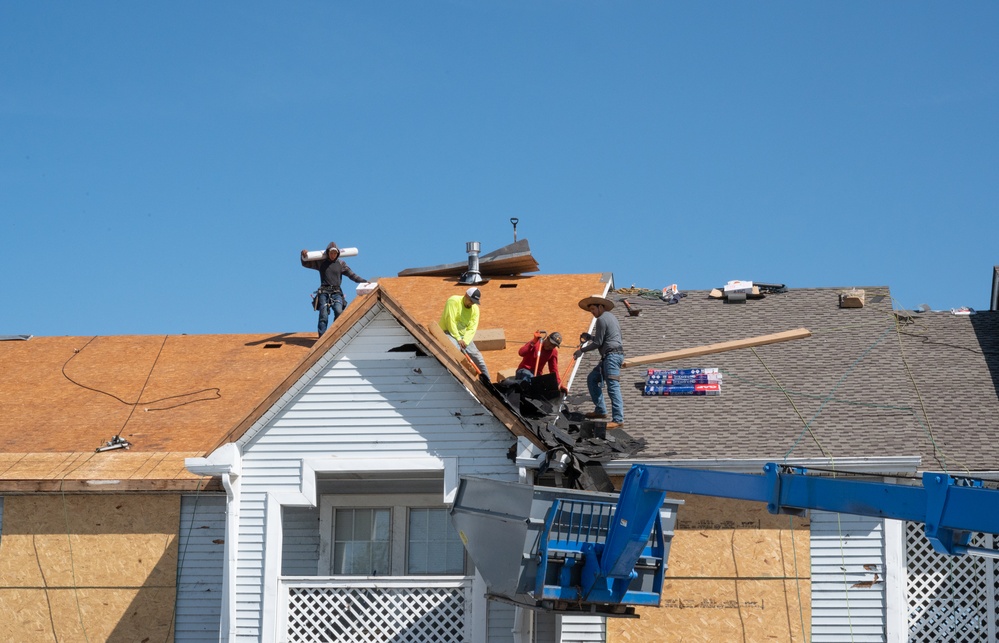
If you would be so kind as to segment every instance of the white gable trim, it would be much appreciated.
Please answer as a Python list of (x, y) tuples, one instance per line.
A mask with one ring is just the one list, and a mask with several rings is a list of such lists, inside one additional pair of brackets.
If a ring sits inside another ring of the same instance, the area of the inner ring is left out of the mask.
[(293, 401), (302, 390), (306, 386), (311, 382), (332, 362), (339, 357), (342, 350), (380, 313), (386, 309), (379, 301), (356, 322), (319, 358), (315, 364), (298, 379), (236, 442), (241, 449), (247, 444)]

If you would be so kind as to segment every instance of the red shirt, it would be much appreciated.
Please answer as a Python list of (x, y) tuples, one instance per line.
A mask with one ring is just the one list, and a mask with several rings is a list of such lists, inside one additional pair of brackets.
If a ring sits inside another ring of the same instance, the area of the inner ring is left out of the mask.
[(558, 368), (558, 350), (556, 346), (550, 350), (544, 349), (542, 340), (533, 340), (525, 344), (519, 351), (519, 355), (523, 358), (517, 370), (524, 369), (529, 370), (536, 376), (541, 375), (546, 365), (548, 366), (549, 372), (555, 374), (557, 384), (561, 384)]

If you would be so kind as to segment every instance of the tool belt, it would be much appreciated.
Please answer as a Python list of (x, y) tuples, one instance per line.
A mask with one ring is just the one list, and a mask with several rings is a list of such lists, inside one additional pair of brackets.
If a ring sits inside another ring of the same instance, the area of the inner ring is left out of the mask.
[[(317, 311), (320, 309), (319, 298), (320, 294), (333, 295), (340, 295), (346, 306), (346, 300), (341, 289), (333, 286), (320, 286), (317, 290), (312, 293), (312, 305), (314, 310)], [(327, 309), (332, 308), (332, 297), (328, 296), (326, 302)]]

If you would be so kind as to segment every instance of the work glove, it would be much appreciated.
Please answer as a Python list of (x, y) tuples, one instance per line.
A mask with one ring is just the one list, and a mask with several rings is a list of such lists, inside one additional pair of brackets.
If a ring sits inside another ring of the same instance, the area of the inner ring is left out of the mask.
[(577, 349), (573, 354), (573, 359), (577, 360), (582, 356), (583, 352), (581, 349)]
[(580, 342), (583, 343), (587, 342), (592, 340), (592, 336), (588, 333), (585, 332), (580, 335)]

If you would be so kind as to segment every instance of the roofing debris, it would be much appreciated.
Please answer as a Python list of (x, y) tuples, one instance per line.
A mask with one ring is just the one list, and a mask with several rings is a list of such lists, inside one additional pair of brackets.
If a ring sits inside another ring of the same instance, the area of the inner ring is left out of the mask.
[(539, 474), (544, 474), (548, 468), (565, 476), (573, 487), (601, 491), (614, 491), (614, 487), (603, 469), (602, 463), (636, 454), (645, 447), (645, 441), (635, 439), (620, 429), (607, 434), (604, 422), (587, 420), (582, 413), (569, 411), (566, 401), (575, 405), (588, 400), (588, 395), (584, 394), (568, 397), (561, 392), (553, 374), (545, 374), (523, 382), (512, 378), (490, 386), (497, 395), (549, 449), (546, 462)]
[[(482, 276), (500, 276), (517, 275), (539, 271), (539, 265), (531, 253), (528, 241), (526, 238), (493, 251), (476, 257), (477, 269)], [(423, 267), (404, 269), (398, 273), (398, 277), (417, 276), (460, 277), (469, 270), (469, 261)]]

